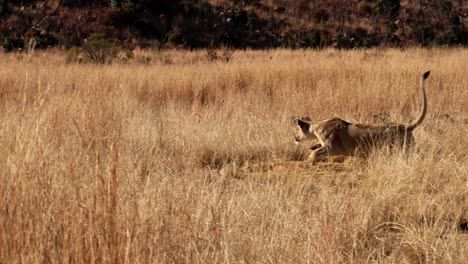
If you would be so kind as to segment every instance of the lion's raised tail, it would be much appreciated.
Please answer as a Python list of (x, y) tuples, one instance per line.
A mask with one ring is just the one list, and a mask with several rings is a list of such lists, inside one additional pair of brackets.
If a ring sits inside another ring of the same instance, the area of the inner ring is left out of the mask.
[(420, 113), (418, 118), (414, 121), (407, 125), (407, 129), (409, 130), (413, 130), (414, 129), (422, 123), (425, 118), (427, 111), (427, 103), (426, 88), (425, 86), (426, 80), (429, 76), (430, 75), (430, 71), (426, 71), (422, 76), (421, 80), (421, 84), (420, 84), (423, 96), (423, 106)]

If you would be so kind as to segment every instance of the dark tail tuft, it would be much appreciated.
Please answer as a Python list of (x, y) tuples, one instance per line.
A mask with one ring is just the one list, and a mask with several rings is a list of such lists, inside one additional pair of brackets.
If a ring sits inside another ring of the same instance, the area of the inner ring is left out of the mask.
[(423, 74), (423, 78), (426, 79), (429, 77), (430, 73), (430, 71), (428, 71)]

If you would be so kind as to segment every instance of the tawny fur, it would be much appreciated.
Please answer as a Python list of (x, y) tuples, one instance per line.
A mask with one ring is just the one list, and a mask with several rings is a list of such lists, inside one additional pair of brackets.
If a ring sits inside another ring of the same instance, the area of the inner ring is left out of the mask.
[(298, 132), (295, 138), (296, 144), (305, 140), (314, 140), (319, 142), (312, 147), (308, 159), (314, 163), (325, 159), (329, 156), (354, 156), (358, 155), (363, 156), (367, 155), (369, 151), (377, 147), (385, 146), (401, 148), (406, 151), (414, 145), (415, 141), (412, 133), (414, 129), (422, 123), (427, 113), (427, 103), (425, 83), (429, 76), (430, 70), (422, 75), (420, 84), (423, 97), (423, 103), (421, 111), (418, 118), (409, 124), (394, 124), (390, 123), (376, 124), (353, 124), (342, 119), (338, 118), (333, 118), (315, 122), (311, 122), (309, 117), (296, 119)]

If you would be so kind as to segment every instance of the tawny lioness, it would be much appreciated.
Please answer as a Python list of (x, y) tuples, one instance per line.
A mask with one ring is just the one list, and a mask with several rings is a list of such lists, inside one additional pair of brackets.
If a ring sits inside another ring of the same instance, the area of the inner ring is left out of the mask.
[(413, 130), (422, 123), (426, 115), (427, 109), (427, 100), (425, 83), (431, 72), (427, 70), (422, 76), (420, 85), (423, 97), (423, 103), (421, 111), (418, 118), (409, 124), (396, 124), (392, 123), (374, 124), (353, 124), (342, 119), (338, 118), (334, 118), (313, 122), (308, 118), (296, 118), (297, 132), (295, 138), (296, 144), (306, 140), (314, 140), (320, 142), (313, 147), (307, 159), (314, 163), (326, 159), (327, 156), (343, 156), (366, 155), (372, 149), (378, 146), (400, 147), (408, 151), (414, 144)]

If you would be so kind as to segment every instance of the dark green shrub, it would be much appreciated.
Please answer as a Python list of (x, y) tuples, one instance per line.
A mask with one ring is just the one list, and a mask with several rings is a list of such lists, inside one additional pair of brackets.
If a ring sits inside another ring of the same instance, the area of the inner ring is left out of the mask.
[(175, 46), (183, 44), (183, 38), (182, 34), (179, 29), (176, 28), (167, 33), (167, 41), (170, 45)]
[(83, 46), (84, 55), (90, 62), (95, 63), (101, 64), (110, 63), (116, 58), (120, 49), (120, 43), (116, 39), (108, 37), (104, 34), (97, 33), (91, 34)]
[(427, 46), (432, 43), (435, 39), (435, 33), (432, 27), (431, 26), (423, 25), (416, 25), (413, 29), (413, 35), (415, 39), (419, 42), (421, 46)]
[(17, 49), (24, 49), (25, 47), (25, 42), (23, 38), (17, 37), (8, 36), (3, 39), (2, 47), (7, 51), (11, 51)]
[(301, 41), (301, 47), (308, 48), (315, 48), (320, 47), (321, 43), (321, 35), (320, 31), (314, 31), (305, 35), (303, 39)]
[[(108, 37), (104, 34), (95, 33), (90, 35), (81, 48), (73, 47), (68, 51), (67, 62), (90, 63), (102, 64), (111, 63), (117, 58), (120, 52), (124, 51), (120, 42), (113, 38)], [(128, 52), (132, 53), (131, 50), (127, 50), (127, 52), (120, 58), (123, 63), (133, 58), (133, 52), (130, 56)]]
[(349, 49), (353, 47), (351, 41), (352, 43), (352, 39), (349, 35), (340, 33), (336, 37), (336, 46), (340, 49)]
[(450, 24), (446, 31), (441, 36), (436, 39), (436, 44), (445, 45), (468, 45), (468, 29), (464, 28), (463, 24), (458, 16), (454, 16), (450, 18)]

